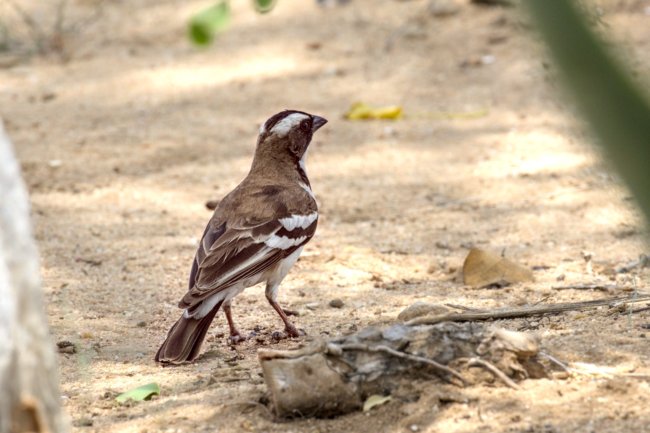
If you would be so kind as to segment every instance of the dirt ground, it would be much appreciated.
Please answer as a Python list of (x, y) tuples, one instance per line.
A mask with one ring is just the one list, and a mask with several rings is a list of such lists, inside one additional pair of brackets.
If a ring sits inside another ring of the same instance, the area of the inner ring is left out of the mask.
[[(623, 314), (602, 309), (536, 319), (499, 321), (498, 326), (538, 333), (546, 351), (565, 362), (590, 364), (599, 373), (523, 382), (521, 391), (494, 384), (461, 389), (435, 382), (419, 383), (380, 408), (333, 419), (278, 421), (259, 402), (266, 392), (256, 354), (257, 348), (273, 346), (269, 335), (282, 324), (257, 287), (249, 289), (234, 302), (234, 315), (243, 332), (258, 330), (259, 338), (229, 348), (224, 317), (217, 316), (204, 347), (206, 353), (194, 364), (164, 369), (152, 362), (156, 350), (179, 313), (176, 304), (183, 293), (197, 241), (210, 215), (204, 203), (228, 193), (248, 172), (259, 124), (282, 108), (296, 108), (324, 116), (331, 122), (316, 135), (307, 167), (321, 210), (318, 232), (279, 291), (281, 304), (300, 313), (294, 320), (309, 336), (274, 346), (291, 349), (312, 338), (342, 335), (372, 324), (391, 324), (402, 309), (417, 301), (458, 304), (475, 308), (586, 300), (647, 291), (650, 268), (620, 274), (611, 270), (647, 252), (646, 233), (633, 201), (591, 145), (593, 141), (560, 94), (553, 69), (527, 23), (513, 8), (475, 6), (459, 1), (458, 13), (444, 18), (429, 14), (426, 1), (353, 1), (345, 6), (321, 8), (311, 1), (282, 1), (270, 15), (258, 16), (246, 1), (233, 1), (233, 22), (210, 49), (194, 49), (184, 36), (187, 18), (211, 2), (134, 0), (107, 2), (97, 20), (84, 21), (97, 7), (95, 0), (69, 1), (69, 20), (83, 23), (64, 38), (64, 56), (12, 57), (12, 52), (0, 54), (0, 113), (16, 146), (30, 191), (49, 317), (55, 339), (75, 342), (78, 353), (60, 355), (63, 400), (75, 432), (484, 432), (650, 432), (649, 312)], [(610, 1), (590, 4), (603, 14), (597, 28), (622, 47), (622, 55), (638, 76), (650, 76), (650, 1)], [(535, 269), (536, 282), (497, 289), (466, 288), (455, 275), (471, 245), (495, 251)], [(406, 118), (393, 122), (348, 122), (341, 117), (353, 101), (404, 106)], [(163, 393), (152, 401), (121, 406), (112, 401), (115, 393), (157, 381)], [(52, 14), (49, 2), (21, 1), (35, 19), (47, 21)], [(554, 286), (597, 282), (614, 285), (610, 291), (556, 290)], [(336, 297), (345, 303), (339, 310), (328, 305)]]

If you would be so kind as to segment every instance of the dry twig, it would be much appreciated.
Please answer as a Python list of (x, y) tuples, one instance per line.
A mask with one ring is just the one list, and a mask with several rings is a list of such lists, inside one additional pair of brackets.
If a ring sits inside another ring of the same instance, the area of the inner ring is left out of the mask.
[(539, 354), (540, 355), (546, 358), (552, 363), (556, 365), (566, 372), (570, 372), (570, 368), (567, 365), (551, 355), (547, 353), (540, 351)]
[(607, 292), (623, 288), (613, 284), (602, 284), (594, 283), (592, 284), (580, 284), (561, 286), (555, 286), (551, 288), (554, 290), (594, 290)]
[(491, 363), (485, 360), (478, 358), (470, 358), (467, 363), (468, 367), (476, 366), (484, 368), (487, 370), (509, 387), (516, 390), (521, 388), (504, 373)]
[(405, 323), (410, 326), (428, 324), (434, 324), (442, 322), (459, 322), (474, 321), (517, 318), (535, 316), (547, 314), (555, 314), (568, 311), (578, 311), (603, 306), (608, 306), (613, 307), (628, 303), (633, 303), (646, 301), (650, 300), (650, 295), (644, 293), (643, 295), (631, 297), (620, 297), (572, 303), (563, 303), (529, 306), (517, 308), (503, 308), (487, 311), (455, 313), (451, 313), (434, 316), (426, 316), (415, 318)]

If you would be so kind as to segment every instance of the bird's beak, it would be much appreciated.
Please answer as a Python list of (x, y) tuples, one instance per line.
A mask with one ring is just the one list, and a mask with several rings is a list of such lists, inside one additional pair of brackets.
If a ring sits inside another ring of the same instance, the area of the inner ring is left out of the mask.
[(312, 133), (316, 132), (318, 129), (325, 125), (328, 121), (324, 118), (319, 116), (313, 115), (312, 118)]

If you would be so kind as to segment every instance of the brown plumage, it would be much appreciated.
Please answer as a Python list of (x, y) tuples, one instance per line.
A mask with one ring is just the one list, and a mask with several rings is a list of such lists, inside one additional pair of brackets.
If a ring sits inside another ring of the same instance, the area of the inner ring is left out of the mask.
[(231, 339), (236, 342), (243, 339), (231, 318), (231, 300), (246, 288), (261, 282), (266, 282), (266, 297), (285, 323), (285, 334), (294, 337), (300, 335), (276, 301), (278, 287), (306, 244), (314, 235), (318, 221), (317, 206), (304, 167), (305, 155), (314, 132), (326, 123), (325, 119), (299, 111), (287, 110), (272, 116), (261, 128), (254, 159), (248, 176), (219, 203), (203, 235), (195, 256), (189, 279), (189, 289), (178, 305), (186, 311), (170, 330), (155, 357), (156, 362), (175, 364), (195, 360), (210, 324), (219, 309), (223, 307), (230, 330)]

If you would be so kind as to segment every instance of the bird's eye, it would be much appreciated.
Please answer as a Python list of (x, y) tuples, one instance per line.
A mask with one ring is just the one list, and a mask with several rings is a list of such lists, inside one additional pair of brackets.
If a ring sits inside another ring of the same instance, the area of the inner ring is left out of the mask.
[(300, 128), (302, 131), (307, 132), (311, 130), (311, 126), (309, 121), (307, 120), (306, 120), (302, 122), (301, 121)]

